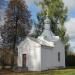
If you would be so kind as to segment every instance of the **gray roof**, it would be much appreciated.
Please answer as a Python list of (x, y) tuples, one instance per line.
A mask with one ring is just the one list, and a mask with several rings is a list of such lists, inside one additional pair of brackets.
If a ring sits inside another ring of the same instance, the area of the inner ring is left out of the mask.
[(38, 40), (38, 38), (28, 37), (29, 39), (41, 45), (47, 46), (54, 47), (54, 42), (51, 42), (44, 39), (39, 38)]

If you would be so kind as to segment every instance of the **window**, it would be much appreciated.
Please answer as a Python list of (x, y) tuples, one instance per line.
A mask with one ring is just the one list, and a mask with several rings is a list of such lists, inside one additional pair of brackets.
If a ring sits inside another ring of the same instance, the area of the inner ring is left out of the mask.
[(58, 60), (60, 63), (60, 52), (58, 52)]

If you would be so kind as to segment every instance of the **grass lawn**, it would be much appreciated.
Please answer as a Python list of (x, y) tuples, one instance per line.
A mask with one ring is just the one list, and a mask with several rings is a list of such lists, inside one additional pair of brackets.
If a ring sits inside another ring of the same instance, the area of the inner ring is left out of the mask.
[(21, 73), (17, 73), (6, 71), (0, 72), (0, 75), (75, 75), (75, 69), (62, 69), (60, 70), (51, 70), (40, 72), (29, 72)]

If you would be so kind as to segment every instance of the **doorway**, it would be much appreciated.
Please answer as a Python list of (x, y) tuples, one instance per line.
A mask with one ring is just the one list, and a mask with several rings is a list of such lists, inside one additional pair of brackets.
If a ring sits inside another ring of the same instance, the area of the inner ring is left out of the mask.
[(22, 63), (23, 67), (26, 67), (26, 54), (23, 54), (22, 57)]

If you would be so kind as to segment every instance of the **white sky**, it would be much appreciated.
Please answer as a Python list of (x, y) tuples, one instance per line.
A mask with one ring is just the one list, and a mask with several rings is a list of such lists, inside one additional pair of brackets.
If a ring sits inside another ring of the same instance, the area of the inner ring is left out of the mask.
[(63, 0), (65, 5), (66, 6), (67, 6), (69, 10), (71, 10), (75, 9), (75, 0)]
[(71, 36), (75, 36), (75, 18), (72, 18), (68, 20), (65, 24), (67, 31), (67, 33)]
[(69, 44), (70, 42), (70, 47), (71, 51), (75, 53), (75, 18), (70, 18), (65, 24), (65, 26), (67, 30), (68, 36), (69, 34), (70, 39)]

